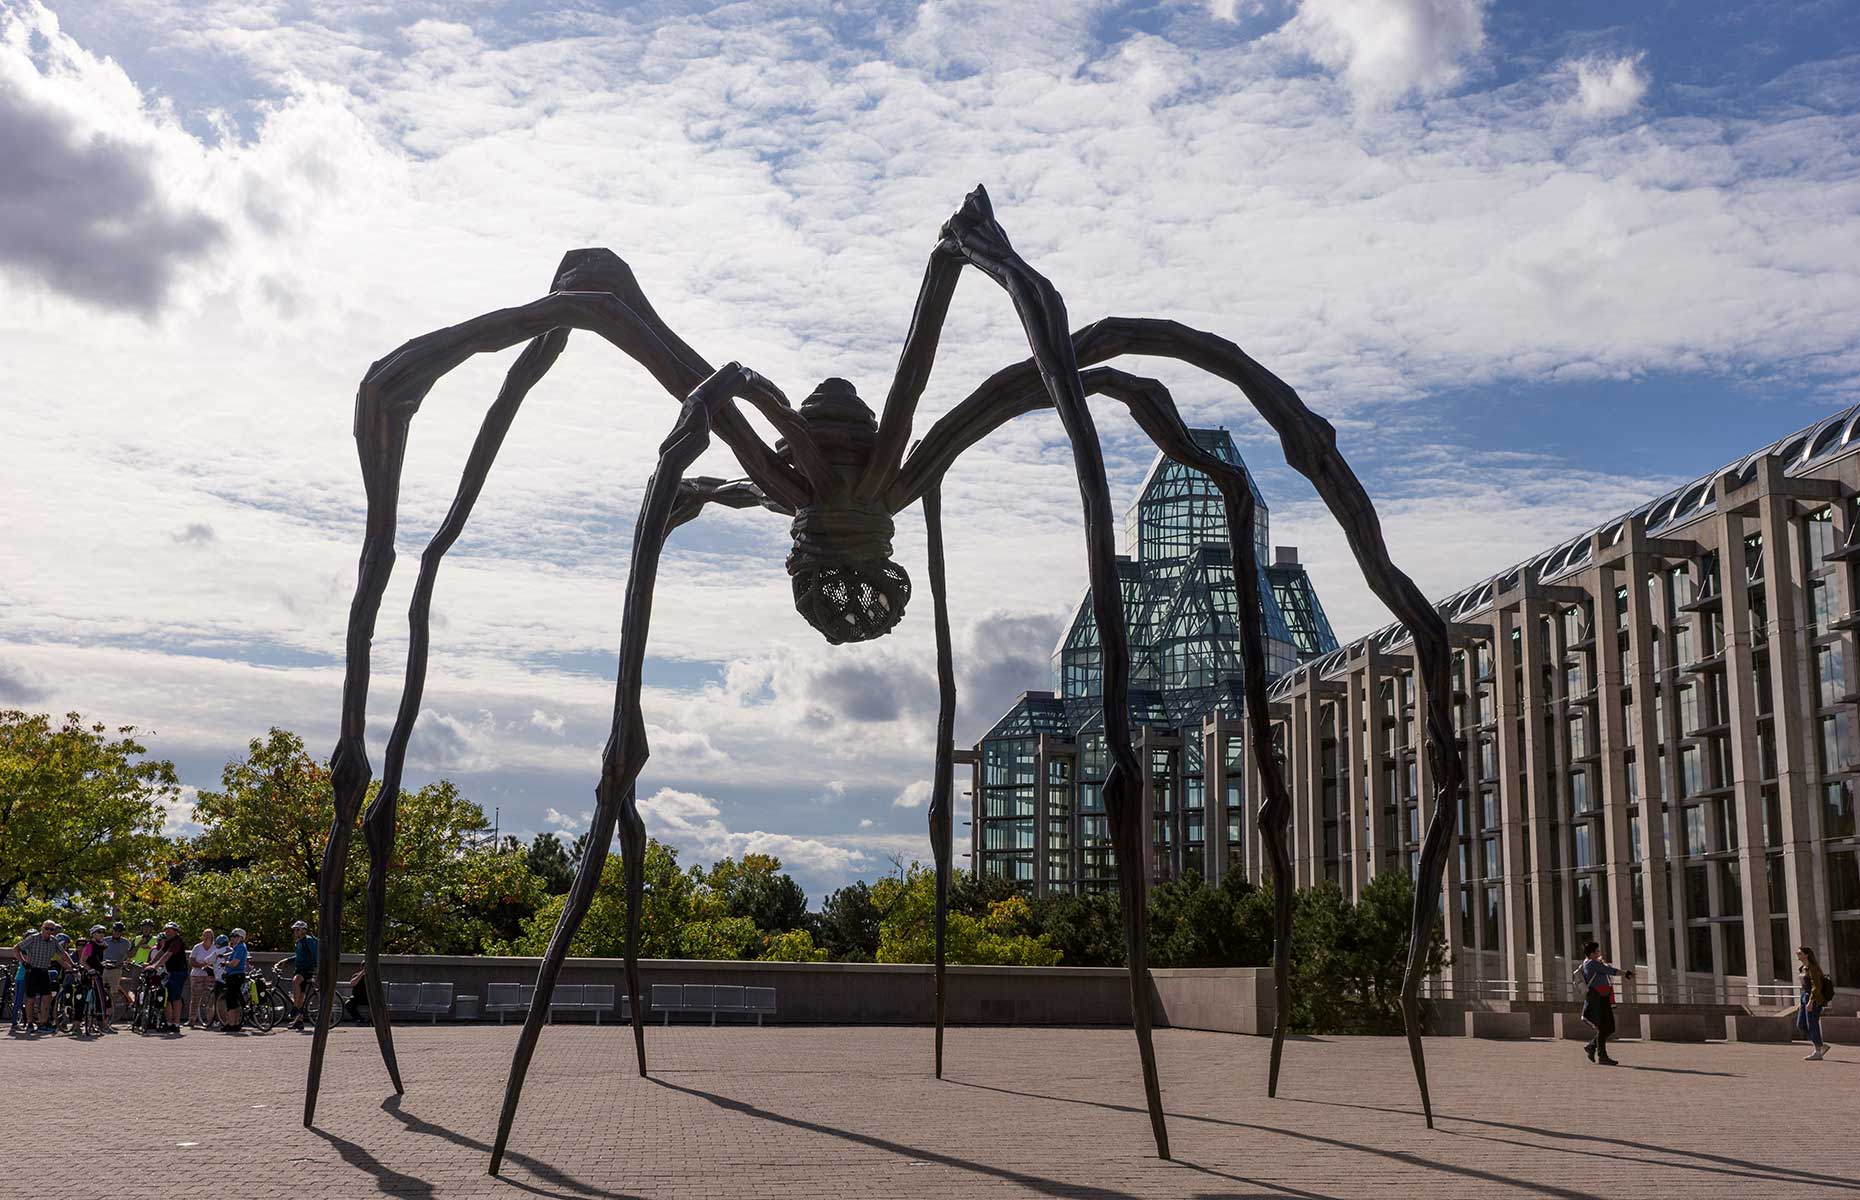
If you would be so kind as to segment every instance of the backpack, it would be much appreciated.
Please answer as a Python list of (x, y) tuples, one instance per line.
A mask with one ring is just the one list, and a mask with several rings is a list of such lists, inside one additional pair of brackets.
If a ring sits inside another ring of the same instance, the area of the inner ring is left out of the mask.
[(1817, 1003), (1824, 1005), (1832, 1002), (1835, 994), (1835, 986), (1830, 975), (1823, 974), (1818, 988), (1816, 997)]

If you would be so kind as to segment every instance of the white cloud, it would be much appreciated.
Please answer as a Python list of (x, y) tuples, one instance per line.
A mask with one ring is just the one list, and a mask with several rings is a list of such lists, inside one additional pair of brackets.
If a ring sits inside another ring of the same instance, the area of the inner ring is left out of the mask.
[[(175, 263), (153, 327), (16, 274), (0, 279), (0, 333), (8, 347), (0, 510), (32, 516), (0, 528), (0, 699), (157, 728), (156, 753), (219, 764), (270, 722), (334, 746), (344, 634), (364, 511), (350, 418), (357, 377), (403, 338), (539, 294), (564, 247), (608, 244), (627, 257), (665, 318), (714, 362), (738, 356), (799, 396), (829, 373), (883, 396), (937, 225), (983, 180), (1016, 244), (1062, 288), (1078, 323), (1112, 311), (1169, 314), (1235, 337), (1333, 419), (1381, 507), (1397, 561), (1436, 595), (1658, 491), (1661, 481), (1573, 469), (1567, 454), (1520, 465), (1473, 456), (1418, 423), (1432, 391), (1685, 371), (1710, 388), (1774, 376), (1833, 395), (1860, 380), (1860, 223), (1850, 203), (1860, 120), (1809, 73), (1683, 119), (1566, 120), (1584, 85), (1567, 63), (1482, 91), (1483, 5), (1310, 0), (1283, 34), (1243, 41), (1227, 30), (1106, 36), (1087, 6), (939, 4), (897, 10), (855, 44), (803, 10), (765, 22), (740, 9), (580, 14), (572, 35), (512, 23), (496, 36), (332, 6), (314, 24), (249, 20), (228, 7), (138, 8), (129, 54), (76, 43), (32, 14), (53, 54), (0, 43), (6, 80), (84, 129), (143, 148), (168, 211), (203, 211), (228, 231), (214, 252)], [(416, 768), (465, 773), (515, 829), (585, 804), (612, 716), (613, 672), (635, 506), (675, 406), (612, 346), (579, 334), (513, 427), (465, 534), (441, 571)], [(936, 697), (921, 518), (900, 516), (895, 553), (919, 584), (903, 625), (880, 644), (829, 649), (791, 610), (786, 521), (765, 512), (719, 512), (677, 532), (661, 567), (644, 710), (653, 751), (640, 786), (719, 798), (717, 844), (741, 848), (721, 813), (753, 801), (762, 833), (828, 846), (819, 859), (873, 867), (875, 845), (849, 840), (861, 812), (925, 803)], [(1019, 689), (1047, 687), (1046, 652), (1084, 582), (1077, 481), (1058, 421), (1043, 413), (1015, 421), (963, 458), (943, 484), (963, 738), (974, 736)], [(508, 355), (463, 365), (426, 399), (407, 452), (399, 564), (377, 627), (368, 733), (378, 761), (403, 680), (407, 596), (424, 540), (442, 517)], [(971, 272), (959, 290), (917, 433), (999, 364), (1026, 355), (1006, 299)], [(1278, 540), (1302, 545), (1341, 635), (1380, 622), (1327, 515), (1274, 477)], [(1243, 400), (1196, 373), (1152, 361), (1192, 421), (1229, 425), (1256, 466), (1281, 457)], [(1121, 410), (1096, 408), (1117, 502), (1128, 499), (1152, 451)], [(244, 107), (238, 125), (206, 129), (199, 98), (155, 94), (201, 76), (204, 63)], [(999, 55), (1003, 28), (1039, 42), (1038, 54)], [(1597, 115), (1626, 92), (1598, 66)], [(713, 448), (696, 470), (734, 474), (728, 452)]]
[(867, 829), (873, 827), (875, 823), (871, 818), (861, 818), (858, 824), (860, 829)]
[(891, 806), (901, 808), (914, 808), (924, 806), (930, 798), (933, 786), (930, 780), (918, 780), (911, 783), (893, 799)]
[(1650, 81), (1643, 68), (1644, 53), (1613, 58), (1601, 57), (1584, 58), (1574, 64), (1576, 91), (1569, 103), (1571, 107), (1582, 115), (1593, 118), (1609, 118), (1623, 115), (1633, 110), (1645, 95)]
[(198, 788), (190, 785), (182, 785), (175, 796), (160, 801), (163, 814), (162, 835), (172, 838), (182, 838), (198, 836), (205, 828), (193, 819), (198, 797)]
[(726, 856), (737, 857), (750, 853), (774, 855), (797, 877), (815, 879), (842, 876), (862, 866), (867, 858), (861, 851), (827, 840), (760, 831), (732, 831), (721, 821), (719, 803), (708, 796), (667, 787), (640, 801), (639, 808), (650, 835), (706, 863)]
[(587, 816), (579, 817), (561, 812), (550, 806), (546, 811), (543, 818), (544, 822), (565, 833), (571, 833), (581, 828)]
[(1386, 104), (1414, 92), (1424, 96), (1439, 94), (1458, 84), (1465, 75), (1465, 62), (1484, 48), (1484, 19), (1491, 0), (1303, 0), (1295, 16), (1282, 30), (1282, 37), (1313, 60), (1341, 74), (1359, 101), (1371, 105)]

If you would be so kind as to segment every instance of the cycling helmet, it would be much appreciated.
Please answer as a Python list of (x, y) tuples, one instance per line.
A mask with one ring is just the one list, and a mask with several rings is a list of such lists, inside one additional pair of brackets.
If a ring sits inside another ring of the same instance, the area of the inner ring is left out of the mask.
[(294, 931), (301, 929), (308, 929), (308, 925), (306, 921), (299, 919), (292, 924), (291, 929)]
[(229, 943), (229, 939), (227, 934), (221, 934), (216, 936), (214, 943), (215, 947), (226, 947)]
[(229, 935), (243, 940), (246, 936), (245, 931), (240, 928), (234, 928)]
[(101, 934), (107, 932), (106, 927), (100, 924), (96, 924), (91, 927), (88, 932), (92, 935)]

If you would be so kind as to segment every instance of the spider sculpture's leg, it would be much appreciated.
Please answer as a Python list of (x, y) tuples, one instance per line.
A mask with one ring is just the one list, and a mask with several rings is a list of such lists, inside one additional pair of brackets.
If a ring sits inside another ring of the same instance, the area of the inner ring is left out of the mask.
[(1128, 640), (1115, 557), (1115, 523), (1100, 445), (1085, 398), (1067, 328), (1064, 304), (1054, 287), (1015, 251), (994, 216), (984, 189), (977, 188), (944, 227), (942, 247), (999, 283), (1008, 294), (1025, 329), (1039, 375), (1071, 443), (1084, 509), (1091, 601), (1101, 643), (1103, 722), (1109, 766), (1102, 791), (1112, 837), (1124, 917), (1132, 1010), (1148, 1111), (1159, 1157), (1170, 1157), (1153, 1044), (1151, 986), (1147, 968), (1146, 889), (1145, 867), (1150, 832), (1142, 827), (1140, 771), (1132, 744), (1128, 700), (1129, 668)]
[(947, 598), (939, 488), (931, 487), (922, 498), (928, 545), (929, 578), (934, 604), (934, 618), (939, 694), (939, 709), (932, 793), (929, 805), (929, 830), (935, 866), (934, 1046), (935, 1076), (942, 1078), (946, 995), (946, 936), (952, 853), (952, 817), (949, 798), (953, 780), (953, 738), (956, 698)]
[[(1402, 1000), (1406, 1029), (1427, 1123), (1433, 1125), (1421, 1038), (1419, 992), (1440, 907), (1441, 879), (1452, 837), (1464, 768), (1451, 723), (1448, 637), (1444, 619), (1389, 557), (1373, 504), (1336, 445), (1333, 427), (1306, 408), (1296, 392), (1228, 340), (1171, 321), (1118, 317), (1101, 320), (1072, 335), (1077, 362), (1096, 363), (1125, 354), (1176, 358), (1234, 383), (1276, 430), (1289, 463), (1311, 481), (1342, 527), (1369, 586), (1410, 632), (1428, 701), (1427, 742), (1435, 780), (1434, 800), (1420, 859)], [(1037, 356), (1001, 370), (931, 427), (886, 491), (888, 505), (894, 512), (915, 501), (961, 452), (1006, 419), (1040, 406), (1047, 368)], [(1262, 828), (1281, 807), (1281, 797), (1268, 778), (1269, 795), (1261, 808)], [(1287, 942), (1289, 912), (1276, 911), (1278, 943)], [(1262, 763), (1272, 760), (1254, 748)]]
[[(363, 831), (370, 855), (366, 913), (365, 974), (371, 1012), (389, 1013), (378, 964), (384, 935), (387, 887), (402, 774), (409, 740), (422, 702), (429, 646), (431, 601), (441, 560), (462, 532), (510, 427), (526, 395), (551, 367), (565, 345), (569, 331), (560, 328), (532, 341), (511, 369), (496, 400), (486, 414), (448, 514), (424, 552), (409, 609), (409, 651), (401, 701), (386, 752), (381, 785), (363, 816)], [(377, 1038), (397, 1093), (402, 1091), (390, 1030), (389, 1020), (374, 1021)]]
[(592, 902), (617, 822), (622, 830), (627, 903), (627, 972), (635, 1019), (635, 1039), (643, 1074), (643, 1029), (635, 953), (642, 901), (644, 829), (634, 802), (635, 781), (650, 752), (639, 703), (657, 567), (678, 501), (682, 474), (708, 445), (712, 417), (752, 374), (731, 362), (700, 384), (687, 399), (675, 429), (661, 447), (658, 465), (647, 486), (636, 524), (622, 623), (622, 636), (613, 723), (603, 757), (589, 842), (538, 972), (535, 992), (512, 1062), (489, 1170), (494, 1176), (500, 1168), (524, 1082), (558, 976), (573, 939)]
[[(577, 250), (564, 256), (549, 296), (517, 308), (500, 310), (411, 340), (371, 367), (357, 394), (355, 430), (368, 504), (366, 530), (346, 633), (346, 669), (339, 741), (330, 762), (336, 812), (319, 875), (319, 938), (328, 949), (318, 964), (323, 1009), (312, 1042), (305, 1093), (304, 1122), (313, 1123), (340, 959), (344, 869), (354, 825), (372, 777), (364, 739), (373, 627), (393, 565), (400, 478), (411, 420), (437, 379), (470, 357), (570, 329), (589, 329), (638, 360), (666, 389), (682, 397), (712, 372), (657, 316), (624, 262), (606, 250)], [(810, 497), (809, 478), (776, 457), (732, 403), (720, 407), (715, 427), (752, 477), (747, 482), (772, 506), (790, 508)], [(819, 454), (777, 388), (745, 371), (735, 386), (788, 437), (802, 471), (820, 471)], [(370, 823), (370, 848), (390, 843), (395, 804), (390, 800)], [(366, 978), (373, 1012), (386, 1013), (377, 966)], [(401, 1088), (389, 1031), (377, 1033), (396, 1090)]]

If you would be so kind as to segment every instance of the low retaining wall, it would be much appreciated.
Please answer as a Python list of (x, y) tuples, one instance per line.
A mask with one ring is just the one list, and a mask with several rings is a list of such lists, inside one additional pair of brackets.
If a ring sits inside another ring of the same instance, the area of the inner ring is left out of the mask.
[[(933, 1019), (933, 970), (929, 965), (661, 960), (640, 961), (641, 988), (648, 993), (653, 984), (713, 984), (771, 987), (777, 990), (776, 1024), (929, 1024)], [(1035, 1026), (1129, 1026), (1129, 974), (1121, 968), (1019, 967), (952, 965), (947, 968), (946, 1020), (952, 1024)], [(1275, 1014), (1270, 970), (1249, 968), (1155, 970), (1151, 972), (1156, 1025), (1250, 1034), (1270, 1034)], [(523, 957), (383, 955), (384, 982), (451, 982), (456, 994), (486, 996), (489, 983), (533, 983), (541, 960)], [(622, 959), (569, 958), (559, 982), (609, 984), (626, 991)], [(359, 955), (344, 955), (344, 976), (360, 967)], [(267, 968), (278, 954), (255, 955)]]

